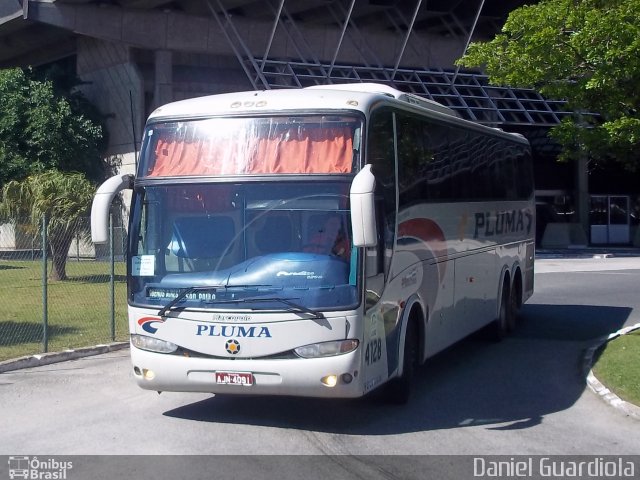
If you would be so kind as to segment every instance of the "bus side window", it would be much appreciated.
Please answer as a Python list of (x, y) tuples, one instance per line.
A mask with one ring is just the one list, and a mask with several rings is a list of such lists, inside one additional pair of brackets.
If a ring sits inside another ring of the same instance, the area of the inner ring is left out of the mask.
[(398, 172), (399, 206), (400, 211), (412, 205), (428, 202), (448, 200), (451, 196), (451, 186), (448, 150), (449, 127), (425, 120), (409, 114), (398, 114), (397, 130), (398, 136)]
[(384, 272), (386, 276), (389, 272), (395, 237), (396, 202), (395, 134), (393, 111), (386, 109), (381, 109), (373, 112), (368, 132), (368, 144), (367, 155), (368, 163), (372, 163), (372, 170), (376, 178), (376, 213), (378, 217), (378, 230), (379, 238), (377, 252), (378, 265), (376, 272), (367, 272), (368, 276)]

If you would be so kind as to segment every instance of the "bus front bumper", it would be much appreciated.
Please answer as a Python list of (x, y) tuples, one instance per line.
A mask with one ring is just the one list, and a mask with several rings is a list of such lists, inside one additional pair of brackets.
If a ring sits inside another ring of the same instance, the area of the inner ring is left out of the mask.
[[(196, 392), (239, 395), (280, 395), (335, 398), (351, 398), (363, 396), (362, 373), (359, 369), (360, 361), (360, 349), (345, 354), (321, 358), (231, 360), (215, 358), (187, 357), (169, 354), (160, 354), (139, 349), (131, 345), (131, 356), (135, 379), (140, 388), (157, 391)], [(224, 383), (217, 383), (218, 373), (227, 378), (240, 374), (244, 378), (251, 378), (251, 385), (243, 385)], [(331, 386), (333, 380), (330, 376), (335, 376), (335, 385)]]

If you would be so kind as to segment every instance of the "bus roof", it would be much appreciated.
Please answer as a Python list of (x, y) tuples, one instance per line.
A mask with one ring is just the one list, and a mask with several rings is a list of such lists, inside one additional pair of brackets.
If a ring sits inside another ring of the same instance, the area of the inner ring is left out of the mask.
[(458, 117), (454, 111), (436, 102), (402, 92), (385, 85), (372, 83), (351, 83), (353, 84), (323, 85), (297, 89), (281, 89), (261, 91), (248, 91), (206, 96), (171, 103), (161, 106), (150, 115), (149, 119), (180, 117), (199, 117), (211, 115), (269, 113), (286, 111), (315, 110), (355, 110), (365, 112), (374, 104), (381, 100), (393, 98), (404, 104), (410, 104), (432, 111)]
[(345, 83), (347, 84), (320, 85), (303, 88), (234, 92), (200, 97), (169, 103), (158, 108), (149, 116), (149, 120), (184, 118), (201, 118), (215, 116), (242, 115), (279, 114), (289, 112), (347, 110), (367, 112), (375, 105), (383, 101), (403, 107), (431, 114), (460, 125), (510, 138), (519, 142), (528, 142), (522, 135), (508, 132), (463, 119), (453, 110), (434, 101), (397, 90), (387, 85), (374, 83)]
[(432, 100), (426, 99), (416, 95), (400, 91), (387, 85), (375, 83), (356, 83), (321, 85), (307, 87), (306, 89), (333, 90), (357, 92), (362, 92), (374, 94), (382, 94), (412, 105), (416, 105), (426, 109), (453, 116), (458, 117), (460, 116), (452, 109)]

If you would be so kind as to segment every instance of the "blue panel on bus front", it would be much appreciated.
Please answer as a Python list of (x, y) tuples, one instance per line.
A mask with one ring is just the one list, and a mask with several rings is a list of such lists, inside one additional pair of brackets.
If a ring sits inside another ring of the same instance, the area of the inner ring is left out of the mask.
[(161, 287), (185, 288), (196, 286), (243, 286), (247, 287), (256, 286), (300, 289), (344, 285), (349, 285), (349, 271), (350, 265), (344, 260), (334, 256), (297, 252), (287, 252), (270, 254), (252, 258), (225, 270), (172, 274), (165, 276), (161, 281)]

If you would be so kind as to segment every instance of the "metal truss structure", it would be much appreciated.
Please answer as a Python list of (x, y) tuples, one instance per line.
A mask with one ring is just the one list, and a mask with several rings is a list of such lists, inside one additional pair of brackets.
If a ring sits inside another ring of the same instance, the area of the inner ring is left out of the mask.
[(442, 70), (420, 70), (354, 66), (326, 65), (287, 61), (266, 60), (262, 63), (258, 77), (262, 83), (256, 83), (256, 88), (292, 88), (323, 84), (355, 82), (374, 82), (383, 84), (436, 101), (458, 112), (463, 118), (489, 125), (525, 125), (550, 126), (558, 124), (564, 116), (573, 114), (566, 107), (566, 102), (546, 99), (534, 90), (494, 86), (488, 84), (488, 77), (479, 74), (450, 72)]
[[(191, 54), (222, 58), (235, 57), (253, 89), (290, 88), (342, 82), (379, 82), (438, 102), (455, 110), (464, 118), (494, 126), (554, 126), (571, 113), (563, 101), (546, 99), (534, 90), (490, 86), (487, 77), (477, 72), (457, 71), (452, 59), (462, 56), (471, 38), (492, 38), (512, 9), (523, 4), (524, 0), (296, 0), (111, 0), (6, 0), (5, 13), (0, 12), (0, 60), (8, 65), (41, 63), (74, 54), (80, 37), (95, 38), (118, 45), (130, 45), (142, 51), (162, 51), (154, 61), (164, 57), (164, 82), (172, 82), (170, 55)], [(184, 94), (194, 93), (191, 84)]]
[[(278, 0), (278, 6), (265, 1), (275, 18), (264, 55), (261, 59), (254, 56), (246, 46), (240, 33), (233, 23), (233, 17), (220, 0), (208, 0), (209, 11), (217, 21), (248, 78), (255, 89), (294, 88), (325, 84), (353, 82), (377, 82), (436, 101), (455, 110), (464, 118), (491, 126), (516, 125), (553, 126), (572, 113), (567, 109), (564, 101), (546, 99), (534, 90), (495, 86), (489, 85), (487, 76), (481, 74), (428, 68), (401, 68), (400, 63), (406, 48), (419, 49), (420, 40), (419, 35), (413, 28), (423, 0), (417, 0), (410, 19), (398, 9), (387, 9), (382, 12), (388, 24), (404, 37), (402, 48), (393, 67), (382, 65), (367, 44), (352, 15), (356, 0), (328, 3), (326, 8), (337, 24), (341, 25), (340, 36), (331, 63), (322, 62), (315, 56), (295, 20), (285, 6), (285, 0)], [(296, 48), (297, 59), (280, 60), (269, 57), (269, 51), (277, 29), (281, 29)], [(361, 46), (361, 65), (343, 65), (335, 63), (345, 36)], [(452, 24), (470, 36), (485, 2), (480, 0), (473, 25), (465, 25), (454, 17)]]

